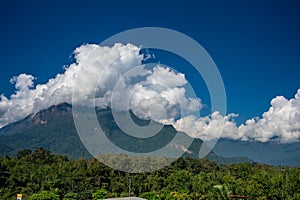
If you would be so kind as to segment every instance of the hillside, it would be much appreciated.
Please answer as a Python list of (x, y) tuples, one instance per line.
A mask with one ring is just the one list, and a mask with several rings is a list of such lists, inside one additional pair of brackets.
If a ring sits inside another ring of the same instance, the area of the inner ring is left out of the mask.
[[(67, 156), (72, 159), (81, 158), (79, 157), (91, 158), (92, 156), (86, 149), (82, 143), (76, 131), (74, 124), (71, 105), (67, 104), (60, 104), (41, 111), (22, 120), (8, 125), (0, 129), (0, 156), (8, 155), (15, 156), (18, 151), (25, 149), (34, 149), (40, 147), (47, 149), (56, 154), (62, 154)], [(116, 124), (114, 120), (110, 109), (101, 109), (97, 111), (97, 116), (104, 131), (109, 139), (117, 145), (126, 150), (134, 151), (136, 147), (140, 149), (136, 144), (139, 144), (145, 152), (154, 150), (167, 144), (174, 136), (178, 132), (171, 126), (164, 126), (160, 132), (155, 137), (153, 136), (150, 141), (144, 141), (143, 138), (137, 138), (133, 144), (131, 137), (121, 131)], [(253, 162), (245, 157), (226, 158), (218, 156), (212, 150), (207, 156), (208, 159), (222, 163)], [(197, 158), (202, 142), (200, 139), (194, 139), (193, 142), (184, 155)], [(147, 120), (142, 120), (131, 114), (132, 118), (137, 124), (142, 125), (149, 123)], [(191, 138), (184, 133), (179, 132), (181, 140), (186, 140)], [(173, 148), (183, 148), (180, 144)]]

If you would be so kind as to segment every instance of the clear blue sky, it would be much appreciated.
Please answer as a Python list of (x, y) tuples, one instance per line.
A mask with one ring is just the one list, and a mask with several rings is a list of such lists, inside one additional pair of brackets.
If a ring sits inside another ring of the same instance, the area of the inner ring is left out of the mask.
[[(38, 78), (36, 83), (43, 83), (63, 70), (62, 66), (70, 63), (70, 56), (74, 48), (84, 43), (99, 43), (108, 37), (125, 30), (139, 27), (152, 26), (164, 27), (176, 30), (188, 35), (200, 43), (208, 52), (214, 60), (222, 75), (226, 88), (228, 104), (228, 112), (235, 112), (241, 116), (237, 119), (241, 121), (255, 116), (259, 116), (269, 108), (270, 99), (278, 95), (283, 95), (289, 98), (293, 97), (300, 85), (300, 1), (198, 1), (101, 1), (76, 1), (72, 0), (58, 1), (17, 1), (1, 0), (0, 5), (0, 39), (1, 43), (0, 54), (1, 60), (0, 64), (1, 76), (0, 92), (8, 96), (15, 90), (9, 82), (10, 78), (21, 73), (31, 74)], [(199, 95), (207, 104), (207, 94)]]

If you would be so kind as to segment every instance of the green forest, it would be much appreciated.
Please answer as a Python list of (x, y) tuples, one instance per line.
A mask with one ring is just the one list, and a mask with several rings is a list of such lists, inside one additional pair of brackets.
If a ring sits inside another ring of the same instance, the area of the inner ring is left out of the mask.
[[(163, 169), (147, 173), (127, 173), (115, 170), (104, 165), (96, 159), (89, 159), (82, 158), (75, 160), (69, 160), (66, 156), (60, 155), (52, 155), (50, 151), (40, 148), (38, 148), (33, 151), (26, 149), (18, 152), (17, 157), (10, 157), (8, 156), (0, 158), (0, 200), (16, 199), (18, 193), (24, 194), (22, 200), (69, 200), (74, 199), (78, 200), (95, 199), (100, 199), (114, 197), (136, 196), (150, 200), (169, 199), (177, 199), (181, 200), (196, 199), (231, 199), (236, 195), (246, 196), (250, 199), (300, 199), (300, 167), (277, 167), (254, 163), (230, 164), (222, 165), (206, 159), (198, 159), (186, 157), (179, 159)], [(123, 155), (121, 159), (126, 159), (129, 163), (135, 160)], [(116, 159), (116, 156), (111, 156), (111, 159)]]

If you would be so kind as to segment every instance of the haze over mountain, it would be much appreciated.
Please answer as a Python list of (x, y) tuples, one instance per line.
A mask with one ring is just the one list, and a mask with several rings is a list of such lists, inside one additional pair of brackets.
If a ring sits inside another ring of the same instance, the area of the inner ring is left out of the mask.
[(216, 144), (213, 149), (216, 154), (222, 156), (226, 157), (243, 156), (247, 157), (255, 161), (260, 163), (264, 163), (272, 165), (293, 166), (300, 166), (300, 142), (290, 143), (281, 143), (272, 141), (268, 142), (250, 141), (245, 141), (224, 139), (220, 139)]

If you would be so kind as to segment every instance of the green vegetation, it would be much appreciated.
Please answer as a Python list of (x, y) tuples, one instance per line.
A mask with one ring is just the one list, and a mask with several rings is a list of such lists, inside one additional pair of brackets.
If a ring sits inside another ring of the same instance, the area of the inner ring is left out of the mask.
[(48, 191), (42, 191), (36, 194), (31, 195), (29, 198), (29, 200), (58, 200), (60, 199), (59, 195), (55, 194), (54, 192)]
[[(192, 199), (228, 199), (228, 195), (245, 195), (250, 197), (250, 199), (300, 199), (300, 167), (273, 167), (266, 165), (245, 163), (243, 164), (233, 164), (221, 165), (206, 159), (196, 159), (187, 157), (179, 159), (171, 165), (160, 170), (149, 173), (133, 174), (117, 171), (106, 166), (94, 159), (89, 160), (81, 158), (76, 160), (70, 160), (65, 156), (57, 155), (53, 155), (47, 150), (39, 148), (32, 152), (28, 150), (19, 151), (16, 159), (8, 156), (0, 158), (0, 199), (16, 199), (16, 193), (23, 193), (23, 199), (36, 200), (60, 199), (67, 200), (76, 199), (80, 200), (130, 196), (137, 196), (151, 200), (166, 199), (179, 200)], [(135, 162), (130, 157), (126, 157), (127, 162)], [(116, 155), (110, 158), (115, 159)]]
[(107, 193), (108, 192), (104, 189), (101, 189), (92, 194), (92, 196), (94, 200), (103, 199), (106, 197)]
[[(67, 104), (58, 104), (60, 105), (53, 106), (34, 115), (0, 129), (0, 156), (4, 156), (8, 155), (12, 156), (16, 156), (18, 151), (25, 149), (29, 149), (33, 150), (37, 147), (48, 149), (55, 154), (64, 155), (71, 159), (77, 159), (81, 157), (91, 159), (93, 157), (86, 149), (82, 143), (74, 125), (71, 105)], [(103, 129), (110, 141), (114, 143), (119, 147), (132, 152), (141, 152), (142, 149), (145, 152), (151, 152), (161, 148), (169, 144), (176, 134), (178, 137), (178, 144), (187, 144), (193, 140), (193, 143), (187, 148), (193, 153), (187, 155), (193, 157), (198, 157), (199, 152), (202, 142), (200, 139), (193, 139), (184, 133), (178, 132), (171, 126), (164, 126), (160, 132), (150, 139), (138, 138), (134, 138), (122, 131), (115, 122), (111, 109), (101, 109), (97, 111), (98, 119), (102, 129)], [(232, 158), (222, 158), (211, 151), (207, 156), (208, 159), (213, 160), (219, 163), (235, 163), (248, 161), (248, 163), (252, 161), (244, 157)], [(143, 126), (149, 123), (149, 121), (140, 119), (131, 113), (132, 118), (136, 124)], [(173, 151), (176, 151), (175, 146)]]

